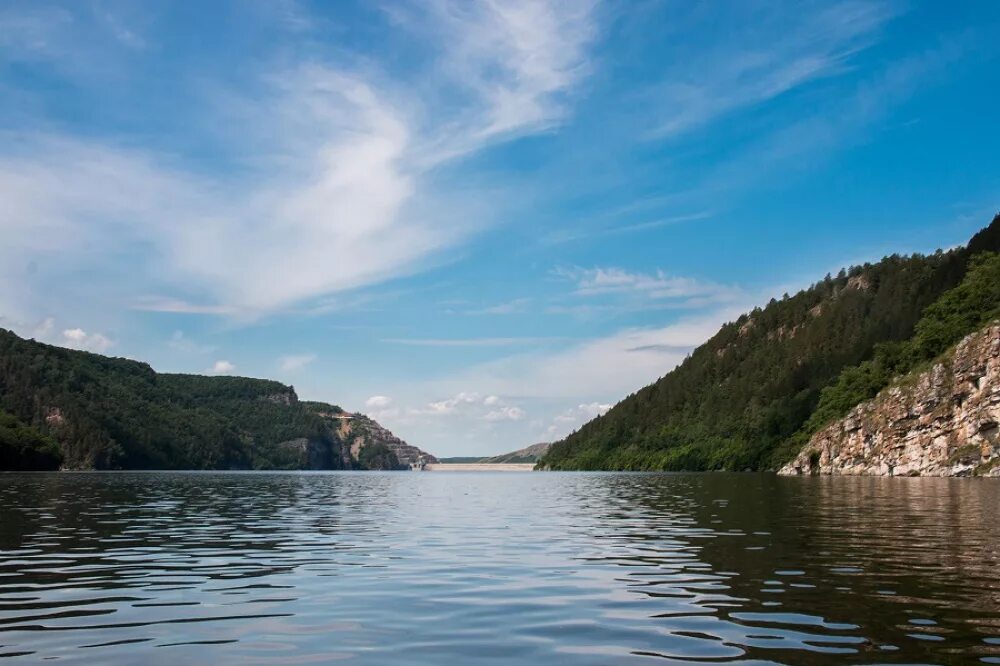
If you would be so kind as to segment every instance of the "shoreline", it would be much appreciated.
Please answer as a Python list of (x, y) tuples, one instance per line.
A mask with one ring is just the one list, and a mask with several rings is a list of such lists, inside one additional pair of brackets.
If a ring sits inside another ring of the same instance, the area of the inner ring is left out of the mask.
[(432, 464), (427, 464), (423, 471), (436, 472), (526, 472), (534, 470), (534, 463), (434, 463)]

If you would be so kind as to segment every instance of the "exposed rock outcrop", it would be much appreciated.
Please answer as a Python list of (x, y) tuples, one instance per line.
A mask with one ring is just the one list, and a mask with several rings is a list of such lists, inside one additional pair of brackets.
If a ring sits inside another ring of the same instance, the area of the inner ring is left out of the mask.
[(415, 446), (410, 445), (370, 418), (362, 414), (345, 413), (330, 415), (329, 418), (337, 420), (336, 433), (342, 444), (342, 454), (346, 466), (352, 467), (360, 460), (362, 451), (365, 447), (381, 444), (387, 447), (395, 456), (402, 467), (410, 467), (414, 465), (438, 463), (437, 458)]
[(873, 399), (856, 407), (846, 416), (817, 432), (795, 459), (780, 470), (780, 474), (935, 476), (1000, 476), (1000, 323), (995, 323), (965, 338), (950, 352), (928, 370), (902, 378)]

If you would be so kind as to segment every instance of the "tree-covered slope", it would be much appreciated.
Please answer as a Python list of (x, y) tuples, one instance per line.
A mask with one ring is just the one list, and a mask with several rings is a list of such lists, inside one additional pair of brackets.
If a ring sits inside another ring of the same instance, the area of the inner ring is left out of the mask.
[(0, 470), (53, 470), (59, 467), (62, 457), (57, 442), (36, 429), (21, 422), (11, 415), (0, 410)]
[(857, 266), (825, 279), (791, 297), (786, 295), (723, 326), (715, 336), (694, 351), (682, 364), (653, 384), (625, 398), (604, 416), (598, 417), (552, 447), (540, 464), (553, 469), (764, 469), (776, 467), (795, 450), (791, 443), (817, 410), (822, 390), (836, 382), (844, 370), (871, 360), (884, 343), (900, 343), (911, 338), (925, 309), (962, 281), (973, 255), (1000, 250), (1000, 215), (964, 247), (931, 255), (890, 256), (875, 264)]
[[(337, 434), (342, 409), (323, 403), (299, 401), (293, 388), (271, 380), (157, 373), (145, 363), (60, 348), (24, 339), (0, 328), (0, 408), (20, 423), (19, 441), (25, 441), (31, 431), (48, 442), (56, 441), (63, 466), (73, 469), (261, 469), (365, 467), (365, 461), (350, 457)], [(0, 470), (25, 467), (11, 456), (0, 461)], [(3, 440), (4, 451), (15, 450)], [(45, 449), (38, 442), (31, 449)]]

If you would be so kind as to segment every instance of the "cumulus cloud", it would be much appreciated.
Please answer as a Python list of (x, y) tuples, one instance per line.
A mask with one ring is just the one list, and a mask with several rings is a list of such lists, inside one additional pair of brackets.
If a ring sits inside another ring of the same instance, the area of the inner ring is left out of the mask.
[(567, 434), (584, 423), (604, 414), (613, 406), (609, 403), (592, 402), (577, 405), (556, 415), (546, 431), (550, 438), (560, 437)]
[(206, 374), (217, 375), (231, 375), (236, 370), (236, 366), (228, 360), (219, 360), (214, 363), (212, 367), (206, 370)]
[(370, 408), (381, 409), (389, 406), (393, 402), (390, 397), (381, 395), (375, 395), (368, 398), (365, 402), (365, 407)]
[(428, 403), (425, 408), (414, 410), (415, 413), (421, 413), (433, 415), (446, 415), (456, 413), (461, 407), (478, 403), (480, 400), (480, 394), (473, 392), (468, 392), (462, 391), (450, 398), (438, 401)]
[[(104, 353), (116, 343), (100, 333), (88, 333), (80, 328), (73, 328), (62, 331), (62, 345), (66, 347), (98, 353)], [(46, 320), (46, 324), (50, 324), (50, 320)]]
[(314, 362), (317, 357), (315, 354), (301, 354), (299, 355), (290, 355), (282, 356), (279, 360), (279, 367), (282, 372), (293, 372), (304, 368)]
[(448, 398), (428, 403), (424, 406), (408, 410), (409, 416), (430, 416), (434, 417), (451, 416), (479, 419), (491, 422), (504, 421), (518, 421), (523, 419), (526, 415), (524, 410), (518, 406), (506, 404), (500, 396), (493, 394), (483, 396), (477, 392), (462, 391)]
[(391, 397), (382, 395), (373, 395), (365, 400), (366, 413), (372, 418), (378, 421), (397, 418), (401, 415), (401, 410), (394, 405), (394, 401)]
[(504, 406), (485, 414), (484, 419), (488, 421), (519, 421), (523, 419), (526, 414), (524, 410), (515, 406)]
[(682, 361), (689, 352), (717, 332), (722, 323), (733, 320), (748, 308), (745, 303), (712, 310), (696, 316), (685, 317), (667, 326), (627, 328), (607, 336), (563, 346), (557, 349), (512, 355), (472, 366), (447, 379), (437, 381), (438, 386), (475, 387), (480, 394), (536, 399), (574, 400), (573, 404), (595, 400), (604, 403), (610, 398), (623, 396), (657, 379)]

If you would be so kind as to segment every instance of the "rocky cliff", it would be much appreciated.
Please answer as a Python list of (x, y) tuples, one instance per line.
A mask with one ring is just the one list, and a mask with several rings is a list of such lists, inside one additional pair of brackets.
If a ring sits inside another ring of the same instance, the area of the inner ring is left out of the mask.
[(336, 434), (342, 443), (343, 462), (349, 468), (357, 465), (362, 459), (362, 451), (369, 446), (377, 447), (382, 446), (392, 452), (401, 467), (410, 467), (415, 464), (429, 464), (439, 462), (435, 456), (407, 443), (370, 418), (362, 414), (352, 414), (344, 412), (337, 414), (321, 414), (321, 416), (337, 420)]
[(1000, 476), (1000, 323), (995, 323), (967, 337), (929, 369), (902, 378), (873, 399), (854, 408), (848, 415), (817, 432), (794, 460), (783, 467), (778, 473), (787, 475), (798, 474), (908, 476)]

